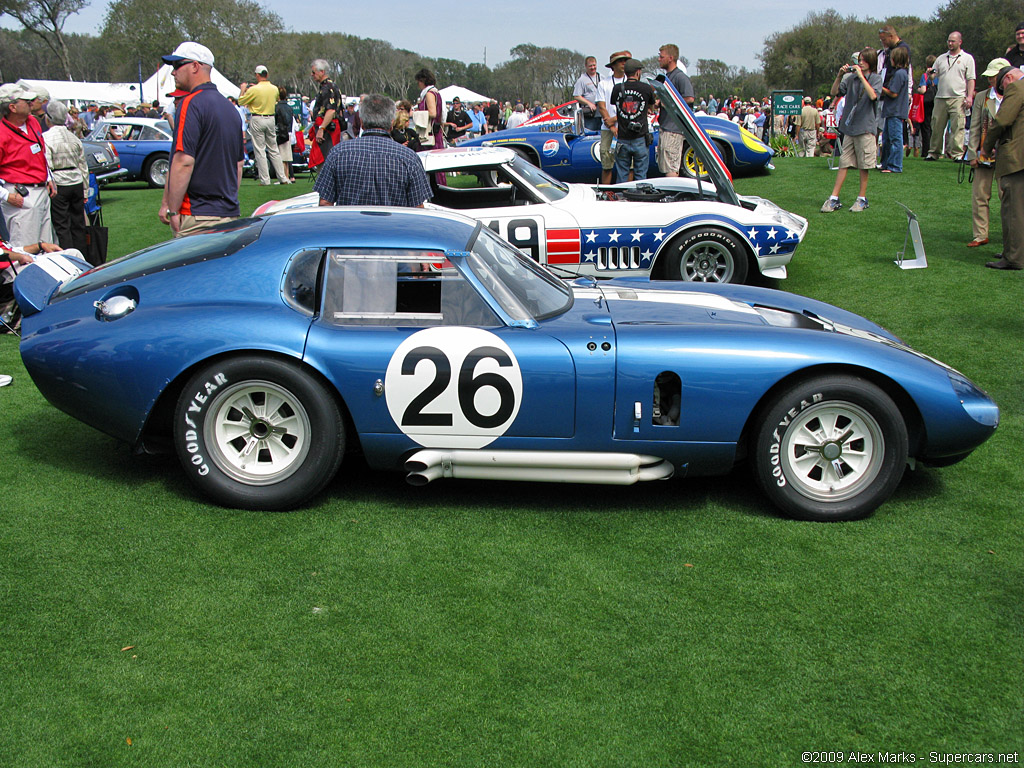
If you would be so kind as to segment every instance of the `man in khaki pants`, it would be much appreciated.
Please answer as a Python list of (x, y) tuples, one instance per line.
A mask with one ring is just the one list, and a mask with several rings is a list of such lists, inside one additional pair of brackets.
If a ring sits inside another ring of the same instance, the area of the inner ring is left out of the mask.
[(949, 33), (947, 40), (948, 51), (936, 58), (933, 69), (938, 78), (938, 86), (933, 109), (931, 146), (926, 160), (933, 161), (938, 159), (941, 154), (947, 120), (950, 125), (950, 140), (946, 150), (946, 156), (959, 160), (963, 155), (965, 122), (965, 114), (972, 109), (975, 91), (975, 63), (973, 57), (962, 49), (962, 37), (959, 31)]
[(812, 103), (810, 96), (804, 96), (801, 114), (798, 120), (799, 134), (799, 157), (813, 157), (817, 146), (817, 135), (822, 123), (821, 115)]
[(285, 184), (291, 183), (285, 172), (277, 145), (275, 111), (279, 95), (278, 88), (270, 82), (267, 67), (260, 65), (255, 68), (257, 80), (256, 84), (241, 83), (238, 104), (248, 107), (250, 112), (249, 133), (253, 143), (253, 148), (260, 185), (271, 185), (267, 160), (268, 154), (278, 182)]
[(981, 77), (988, 77), (990, 87), (977, 94), (972, 110), (971, 129), (968, 142), (968, 159), (974, 174), (972, 184), (972, 239), (966, 247), (977, 247), (985, 245), (989, 242), (989, 205), (994, 175), (993, 157), (982, 154), (981, 149), (998, 110), (1001, 97), (997, 98), (995, 86), (999, 71), (1011, 65), (1006, 58), (998, 58), (991, 61)]
[(983, 144), (983, 153), (990, 154), (998, 146), (995, 165), (995, 175), (998, 180), (1001, 204), (1003, 251), (999, 260), (986, 263), (986, 267), (1002, 270), (1024, 270), (1024, 83), (1021, 79), (1024, 75), (1020, 69), (1007, 67), (1001, 70), (997, 77), (997, 90), (1003, 94), (1003, 100)]

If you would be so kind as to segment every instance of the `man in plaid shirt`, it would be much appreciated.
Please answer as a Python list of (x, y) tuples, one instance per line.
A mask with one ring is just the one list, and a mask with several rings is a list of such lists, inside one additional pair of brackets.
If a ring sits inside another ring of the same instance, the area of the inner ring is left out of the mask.
[(359, 106), (364, 132), (359, 138), (339, 144), (332, 149), (317, 178), (313, 189), (320, 195), (320, 206), (345, 205), (367, 205), (419, 207), (432, 196), (426, 174), (415, 152), (393, 140), (390, 133), (396, 112), (394, 101), (382, 94), (370, 94), (362, 98)]

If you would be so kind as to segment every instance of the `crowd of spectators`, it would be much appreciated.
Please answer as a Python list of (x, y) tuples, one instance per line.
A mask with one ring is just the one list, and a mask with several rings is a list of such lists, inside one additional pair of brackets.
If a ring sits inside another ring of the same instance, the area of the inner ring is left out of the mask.
[[(446, 103), (429, 68), (415, 73), (416, 103), (375, 94), (347, 98), (331, 80), (329, 63), (318, 58), (310, 66), (316, 97), (289, 98), (287, 90), (272, 84), (267, 66), (256, 65), (254, 84), (242, 83), (238, 99), (224, 99), (211, 81), (213, 52), (196, 42), (185, 42), (163, 61), (173, 68), (176, 89), (166, 95), (167, 103), (65, 105), (23, 80), (0, 87), (0, 229), (4, 299), (10, 299), (10, 281), (18, 269), (43, 251), (84, 250), (88, 176), (81, 139), (107, 120), (125, 116), (164, 119), (173, 125), (174, 145), (168, 179), (158, 215), (177, 237), (236, 217), (245, 138), (251, 138), (259, 184), (293, 183), (293, 155), (309, 150), (309, 167), (325, 166), (318, 185), (323, 204), (375, 201), (418, 206), (430, 195), (406, 153), (442, 147), (501, 130), (513, 129), (557, 106), (548, 103), (490, 99)], [(880, 48), (864, 48), (840, 68), (827, 96), (803, 98), (799, 115), (772, 115), (769, 97), (745, 101), (732, 95), (696, 97), (675, 44), (665, 44), (658, 51), (658, 64), (693, 113), (729, 119), (764, 139), (787, 137), (773, 142), (779, 151), (806, 157), (831, 153), (838, 160), (838, 175), (823, 212), (841, 210), (840, 194), (849, 169), (858, 170), (859, 194), (849, 211), (868, 210), (867, 189), (871, 173), (902, 174), (906, 157), (966, 162), (972, 169), (972, 237), (967, 247), (987, 246), (990, 190), (997, 179), (1003, 219), (1003, 252), (988, 267), (1009, 270), (1024, 269), (1024, 132), (1019, 81), (1024, 60), (1024, 22), (1003, 55), (979, 71), (958, 30), (949, 33), (945, 52), (927, 56), (916, 74), (910, 47), (890, 24), (879, 29)], [(643, 65), (625, 50), (611, 54), (603, 72), (596, 57), (588, 56), (572, 94), (586, 129), (600, 134), (601, 182), (646, 178), (652, 118), (660, 119), (659, 170), (668, 177), (678, 173), (683, 130), (642, 80)], [(369, 167), (386, 174), (379, 184)]]

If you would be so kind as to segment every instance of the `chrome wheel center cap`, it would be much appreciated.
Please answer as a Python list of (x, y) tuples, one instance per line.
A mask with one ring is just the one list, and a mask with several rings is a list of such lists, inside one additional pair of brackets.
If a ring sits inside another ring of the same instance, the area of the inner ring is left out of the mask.
[(841, 456), (842, 452), (841, 446), (838, 443), (830, 442), (823, 445), (821, 453), (823, 458), (829, 461), (833, 461)]

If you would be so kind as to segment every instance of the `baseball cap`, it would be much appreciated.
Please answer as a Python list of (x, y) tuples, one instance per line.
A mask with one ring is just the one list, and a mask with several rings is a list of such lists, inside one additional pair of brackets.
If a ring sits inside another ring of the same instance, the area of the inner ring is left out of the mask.
[(6, 86), (9, 90), (7, 96), (9, 100), (13, 101), (19, 99), (23, 99), (30, 101), (36, 99), (39, 95), (36, 91), (19, 82)]
[(631, 75), (643, 70), (643, 66), (640, 61), (633, 58), (629, 58), (625, 65), (624, 71), (626, 75)]
[(30, 84), (27, 80), (21, 79), (14, 84), (21, 88), (27, 94), (18, 98), (25, 98), (31, 100), (38, 97), (44, 101), (50, 101), (50, 95), (47, 89), (37, 84)]
[(162, 61), (167, 64), (172, 64), (182, 61), (193, 61), (212, 66), (214, 63), (214, 56), (208, 48), (198, 43), (190, 41), (187, 41), (180, 44), (172, 54), (163, 56)]
[(171, 98), (178, 98), (183, 97), (189, 95), (190, 91), (182, 89), (177, 89), (169, 93), (165, 94), (166, 97)]
[(255, 74), (260, 75), (264, 75), (264, 76), (268, 75), (268, 70), (266, 66), (262, 65), (258, 65), (254, 70)]
[(988, 77), (996, 75), (1004, 68), (1012, 66), (1008, 60), (1004, 58), (997, 58), (990, 61), (985, 71), (981, 73), (983, 77)]

